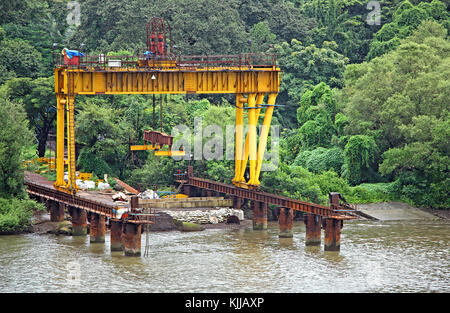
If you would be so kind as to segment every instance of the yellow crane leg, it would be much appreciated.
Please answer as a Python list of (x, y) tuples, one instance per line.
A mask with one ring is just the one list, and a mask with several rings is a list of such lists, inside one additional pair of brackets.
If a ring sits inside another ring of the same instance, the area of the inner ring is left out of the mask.
[(71, 192), (78, 192), (78, 187), (76, 184), (76, 168), (75, 145), (75, 138), (74, 111), (74, 107), (75, 97), (67, 97), (67, 138), (68, 160), (68, 182), (66, 186), (67, 190)]
[(65, 132), (64, 127), (64, 117), (66, 101), (65, 97), (58, 94), (57, 97), (57, 119), (56, 142), (56, 180), (54, 184), (55, 187), (62, 187), (65, 185), (64, 178), (64, 136)]
[(241, 176), (242, 153), (243, 143), (243, 125), (244, 119), (243, 110), (242, 94), (236, 94), (236, 116), (235, 125), (236, 129), (235, 130), (235, 176), (232, 181), (236, 183), (243, 181), (243, 172)]
[[(250, 132), (248, 132), (246, 138), (245, 144), (245, 148), (243, 152), (244, 153), (242, 157), (241, 168), (241, 173), (242, 181), (246, 181), (244, 179), (244, 175), (248, 160), (249, 156), (249, 136)], [(256, 99), (256, 107), (259, 107), (263, 102), (264, 97), (264, 93), (258, 93)], [(257, 125), (261, 108), (256, 108), (256, 120), (255, 125)]]
[(257, 123), (257, 110), (256, 106), (255, 95), (251, 94), (249, 97), (249, 101), (248, 105), (249, 109), (249, 127), (248, 131), (249, 143), (248, 148), (249, 146), (249, 160), (250, 178), (248, 184), (252, 185), (255, 180), (256, 171), (257, 151), (257, 129), (256, 131)]
[(266, 109), (263, 125), (260, 136), (259, 144), (258, 149), (258, 153), (256, 173), (256, 179), (255, 184), (259, 185), (260, 183), (259, 178), (261, 170), (264, 154), (267, 144), (268, 135), (274, 108), (275, 101), (278, 94), (269, 94), (268, 101), (267, 105), (269, 105)]

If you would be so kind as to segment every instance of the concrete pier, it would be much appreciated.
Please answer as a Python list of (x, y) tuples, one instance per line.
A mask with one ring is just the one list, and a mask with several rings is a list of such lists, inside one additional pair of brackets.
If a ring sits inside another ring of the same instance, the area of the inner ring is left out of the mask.
[(87, 213), (85, 210), (73, 207), (71, 208), (72, 216), (72, 235), (75, 236), (85, 236), (87, 233)]
[(50, 213), (50, 220), (53, 222), (60, 222), (64, 220), (65, 203), (60, 203), (52, 200), (48, 200), (47, 203)]
[(123, 251), (122, 234), (122, 223), (119, 221), (111, 221), (111, 230), (110, 228), (111, 236), (110, 245), (111, 251)]
[(141, 225), (133, 223), (124, 223), (123, 228), (122, 239), (123, 237), (124, 250), (125, 256), (141, 256)]
[(282, 238), (292, 238), (293, 236), (293, 219), (294, 215), (293, 213), (293, 209), (281, 207), (278, 219), (279, 223), (279, 237)]
[(267, 229), (267, 211), (268, 205), (265, 203), (257, 201), (251, 201), (251, 205), (253, 210), (253, 229), (256, 230), (263, 230)]
[(304, 217), (304, 222), (306, 226), (306, 233), (305, 244), (308, 245), (315, 246), (319, 246), (321, 243), (321, 230), (322, 220), (321, 216), (313, 214), (306, 214)]
[(106, 229), (105, 220), (105, 216), (94, 213), (90, 213), (90, 242), (93, 243), (101, 243), (105, 242), (105, 233)]
[(325, 227), (324, 225), (325, 231), (325, 237), (324, 250), (327, 251), (340, 251), (340, 244), (341, 230), (343, 223), (341, 220), (331, 219), (327, 219), (324, 221)]

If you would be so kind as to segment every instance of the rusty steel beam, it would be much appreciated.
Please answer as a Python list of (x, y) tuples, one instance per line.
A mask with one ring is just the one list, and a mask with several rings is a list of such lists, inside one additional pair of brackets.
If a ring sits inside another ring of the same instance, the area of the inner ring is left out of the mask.
[(202, 189), (202, 192), (208, 190), (212, 190), (233, 196), (250, 200), (263, 202), (269, 204), (277, 205), (277, 206), (317, 215), (338, 220), (347, 220), (356, 218), (356, 214), (352, 214), (351, 210), (340, 211), (339, 209), (317, 204), (310, 203), (290, 198), (261, 191), (239, 188), (235, 186), (206, 179), (191, 176), (182, 181), (188, 185), (194, 186)]

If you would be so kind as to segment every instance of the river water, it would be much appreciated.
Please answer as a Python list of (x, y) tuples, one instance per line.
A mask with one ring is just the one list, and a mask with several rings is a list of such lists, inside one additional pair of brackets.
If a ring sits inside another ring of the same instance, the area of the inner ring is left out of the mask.
[[(450, 222), (443, 220), (423, 221), (358, 221), (346, 222), (342, 231), (340, 252), (323, 252), (323, 238), (321, 247), (305, 247), (304, 223), (295, 222), (293, 239), (279, 239), (277, 223), (269, 223), (268, 231), (254, 231), (250, 229), (230, 230), (208, 230), (188, 233), (174, 232), (150, 233), (150, 252), (148, 257), (124, 257), (121, 252), (110, 252), (108, 233), (105, 244), (91, 244), (88, 237), (78, 237), (30, 234), (7, 236), (0, 236), (0, 291), (5, 292), (231, 292), (295, 292), (450, 292), (450, 263), (449, 254)], [(145, 235), (142, 240), (144, 252)]]

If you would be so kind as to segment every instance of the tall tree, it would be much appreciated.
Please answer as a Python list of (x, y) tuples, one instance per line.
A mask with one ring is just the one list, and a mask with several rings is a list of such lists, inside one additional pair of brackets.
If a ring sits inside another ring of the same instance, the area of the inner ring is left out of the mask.
[(0, 198), (24, 197), (23, 183), (24, 175), (22, 164), (22, 158), (26, 147), (32, 145), (32, 135), (29, 129), (25, 111), (22, 105), (18, 103), (10, 101), (0, 96), (0, 186)]
[(17, 78), (10, 80), (0, 89), (3, 94), (12, 100), (19, 101), (23, 103), (30, 125), (35, 132), (38, 143), (38, 153), (39, 157), (43, 157), (45, 155), (46, 145), (49, 132), (53, 129), (56, 116), (56, 98), (54, 92), (54, 77), (49, 77), (47, 78), (39, 78), (35, 79), (27, 78)]

